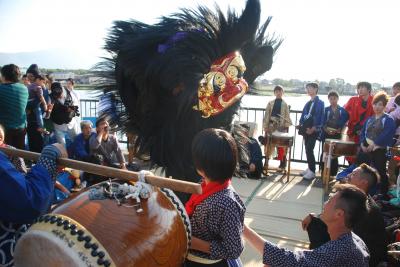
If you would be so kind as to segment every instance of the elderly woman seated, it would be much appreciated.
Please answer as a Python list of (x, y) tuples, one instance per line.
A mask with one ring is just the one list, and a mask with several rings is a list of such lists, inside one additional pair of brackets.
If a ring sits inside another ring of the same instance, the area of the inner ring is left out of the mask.
[(91, 158), (90, 151), (89, 141), (91, 136), (95, 135), (95, 134), (92, 130), (93, 125), (91, 121), (82, 121), (80, 124), (81, 129), (81, 133), (76, 136), (73, 142), (68, 148), (68, 153), (70, 158), (77, 160), (88, 162), (92, 162)]

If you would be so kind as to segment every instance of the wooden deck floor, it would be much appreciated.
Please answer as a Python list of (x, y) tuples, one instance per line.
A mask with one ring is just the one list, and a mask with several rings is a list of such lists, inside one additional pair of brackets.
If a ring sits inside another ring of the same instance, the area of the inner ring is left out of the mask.
[[(274, 173), (266, 178), (260, 180), (256, 180), (233, 178), (233, 185), (245, 203), (247, 208), (245, 220), (245, 223), (266, 239), (291, 250), (308, 248), (308, 237), (306, 232), (301, 229), (301, 220), (310, 212), (321, 213), (324, 194), (322, 189), (320, 177), (318, 177), (312, 181), (303, 180), (299, 174), (300, 170), (293, 170), (288, 183), (286, 183), (286, 176), (283, 180), (281, 174)], [(241, 257), (243, 263), (245, 267), (250, 267), (263, 266), (261, 258), (249, 244), (246, 244), (245, 249)]]

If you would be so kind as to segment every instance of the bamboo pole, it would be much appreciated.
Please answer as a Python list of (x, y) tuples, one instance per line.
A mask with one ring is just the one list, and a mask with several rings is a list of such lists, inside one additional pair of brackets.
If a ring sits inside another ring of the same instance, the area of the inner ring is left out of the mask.
[[(65, 158), (58, 158), (58, 164), (67, 167), (103, 176), (109, 177), (118, 178), (129, 181), (138, 181), (138, 173), (126, 170), (118, 169), (94, 164)], [(158, 187), (167, 188), (176, 191), (194, 194), (202, 194), (201, 186), (195, 183), (179, 180), (162, 177), (153, 175), (146, 175), (145, 178), (147, 183)], [(25, 159), (30, 160), (36, 161), (40, 158), (40, 153), (37, 153), (18, 149), (2, 147), (1, 146), (0, 150), (8, 155), (17, 157), (21, 157)]]

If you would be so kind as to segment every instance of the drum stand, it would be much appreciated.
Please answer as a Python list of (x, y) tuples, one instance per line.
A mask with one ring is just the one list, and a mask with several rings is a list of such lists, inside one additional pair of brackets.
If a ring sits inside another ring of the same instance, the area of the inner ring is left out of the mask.
[(292, 153), (291, 152), (292, 146), (291, 144), (288, 148), (288, 156), (289, 154), (288, 160), (288, 164), (287, 162), (288, 166), (287, 177), (287, 182), (289, 182), (290, 173), (291, 157)]
[(330, 178), (330, 173), (332, 156), (335, 143), (334, 142), (330, 142), (329, 145), (329, 150), (327, 156), (325, 151), (324, 153), (323, 158), (324, 163), (324, 167), (322, 177), (322, 178), (324, 189), (325, 194), (328, 190)]
[(265, 156), (265, 162), (263, 168), (263, 173), (266, 175), (264, 176), (268, 176), (269, 159), (269, 155), (271, 143), (271, 139), (267, 132), (265, 134), (265, 138), (266, 142), (264, 150)]
[[(266, 140), (265, 151), (265, 162), (263, 167), (263, 171), (266, 177), (268, 175), (269, 163), (269, 154), (271, 149), (272, 143), (273, 145), (272, 138), (273, 140), (272, 135), (270, 135), (266, 132), (265, 136)], [(287, 179), (286, 182), (289, 182), (290, 173), (291, 161), (291, 151), (293, 143), (293, 138), (292, 138), (287, 146), (282, 146), (289, 150), (287, 152), (285, 156), (288, 154), (287, 165), (287, 171), (285, 168), (284, 173), (285, 174)]]

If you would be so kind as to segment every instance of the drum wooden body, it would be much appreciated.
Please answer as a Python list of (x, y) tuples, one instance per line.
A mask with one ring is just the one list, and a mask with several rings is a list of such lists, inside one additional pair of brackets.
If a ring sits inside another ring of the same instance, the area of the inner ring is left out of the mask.
[(327, 153), (329, 152), (329, 147), (331, 143), (334, 143), (333, 151), (332, 152), (332, 156), (354, 156), (357, 154), (358, 146), (357, 144), (351, 141), (346, 141), (334, 139), (326, 139), (324, 145), (324, 149), (323, 151)]
[(268, 137), (271, 138), (271, 142), (270, 143), (277, 146), (288, 147), (292, 146), (293, 144), (293, 136), (288, 134), (289, 133), (276, 132), (274, 132)]
[(93, 200), (93, 186), (55, 208), (52, 213), (41, 217), (21, 238), (17, 245), (15, 253), (15, 266), (137, 266), (141, 267), (170, 266), (180, 266), (186, 257), (190, 236), (190, 224), (184, 207), (171, 190), (154, 188), (149, 198), (141, 201), (142, 212), (138, 212), (132, 205), (137, 204), (133, 199), (131, 205), (119, 205), (115, 199), (109, 199)]

